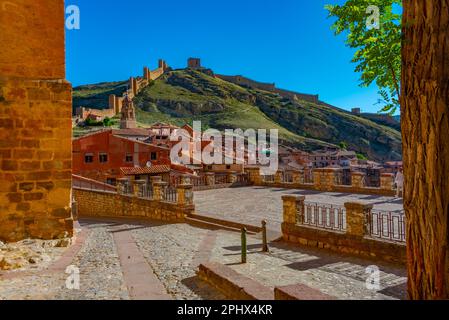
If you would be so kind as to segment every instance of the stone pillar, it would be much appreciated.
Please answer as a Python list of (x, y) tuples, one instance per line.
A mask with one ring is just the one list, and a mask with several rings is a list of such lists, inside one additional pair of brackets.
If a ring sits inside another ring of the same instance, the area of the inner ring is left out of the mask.
[(322, 168), (318, 168), (313, 170), (314, 182), (314, 188), (317, 190), (325, 190), (324, 186), (325, 184), (324, 169)]
[(249, 175), (249, 179), (252, 184), (256, 186), (258, 186), (262, 185), (262, 178), (260, 174), (260, 169), (256, 167), (252, 168), (245, 168), (245, 170)]
[(353, 172), (351, 173), (352, 187), (355, 188), (364, 188), (364, 183), (365, 173), (361, 172)]
[(394, 177), (395, 177), (393, 173), (382, 173), (380, 178), (381, 180), (381, 189), (384, 190), (393, 190), (394, 182)]
[(133, 183), (133, 192), (135, 197), (144, 197), (145, 192), (145, 188), (146, 182), (145, 180), (135, 180)]
[(71, 121), (72, 111), (71, 85), (65, 79), (65, 20), (63, 0), (56, 0), (22, 1), (2, 1), (0, 7), (0, 193), (0, 241), (14, 242), (29, 238), (51, 239), (73, 236), (73, 221), (71, 209), (72, 161)]
[(119, 178), (121, 179), (117, 179), (117, 190), (118, 194), (127, 194), (127, 186), (129, 182), (129, 179), (127, 178)]
[(206, 180), (206, 185), (209, 186), (214, 186), (215, 184), (215, 173), (207, 173), (205, 174)]
[(237, 172), (229, 172), (228, 175), (228, 183), (233, 184), (237, 183), (238, 179)]
[(191, 176), (187, 175), (183, 175), (182, 177), (181, 175), (181, 184), (184, 185), (191, 185), (192, 183), (192, 181)]
[(163, 201), (165, 196), (165, 192), (168, 185), (168, 183), (160, 181), (161, 182), (154, 182), (153, 185), (153, 194), (154, 200), (159, 201)]
[(304, 213), (304, 206), (305, 196), (300, 196), (286, 195), (282, 197), (283, 203), (283, 222), (287, 224), (298, 224), (298, 217), (303, 217)]
[(295, 184), (304, 184), (304, 172), (302, 171), (294, 171), (292, 172), (293, 182)]
[(346, 229), (347, 234), (354, 236), (360, 237), (364, 237), (367, 232), (367, 217), (370, 213), (374, 205), (354, 202), (355, 203), (345, 203), (344, 205), (346, 209)]
[(283, 180), (284, 174), (284, 172), (282, 171), (277, 171), (275, 175), (274, 180), (275, 184), (280, 184), (284, 183), (284, 178)]
[(191, 184), (182, 184), (177, 187), (177, 191), (178, 205), (182, 207), (189, 206), (193, 205), (193, 185)]

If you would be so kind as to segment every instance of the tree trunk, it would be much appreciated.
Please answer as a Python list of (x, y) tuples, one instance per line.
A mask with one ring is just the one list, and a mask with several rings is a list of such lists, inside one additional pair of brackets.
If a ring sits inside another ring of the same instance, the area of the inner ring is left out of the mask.
[(449, 299), (449, 251), (448, 247), (449, 191), (449, 0), (404, 0), (403, 30), (404, 34), (402, 53), (403, 58), (401, 112), (405, 180), (404, 189), (404, 204), (407, 220), (408, 291), (410, 299)]

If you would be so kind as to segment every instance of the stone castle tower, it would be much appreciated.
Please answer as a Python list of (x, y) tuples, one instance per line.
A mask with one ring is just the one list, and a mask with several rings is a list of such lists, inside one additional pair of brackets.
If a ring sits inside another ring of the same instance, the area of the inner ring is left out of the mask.
[(120, 128), (123, 129), (130, 129), (135, 128), (137, 127), (135, 113), (135, 109), (132, 101), (130, 97), (126, 96), (123, 101), (123, 104), (121, 113), (121, 117)]

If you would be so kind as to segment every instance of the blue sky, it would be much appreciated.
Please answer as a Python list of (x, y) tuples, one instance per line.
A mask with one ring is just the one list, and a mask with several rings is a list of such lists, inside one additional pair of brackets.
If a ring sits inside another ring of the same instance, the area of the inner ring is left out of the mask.
[(66, 0), (66, 5), (78, 5), (81, 13), (81, 30), (68, 30), (66, 35), (67, 77), (74, 86), (105, 81), (115, 81), (128, 79), (130, 75), (141, 75), (143, 66), (148, 66), (152, 69), (157, 68), (157, 59), (162, 58), (173, 68), (185, 67), (188, 57), (201, 57), (203, 66), (211, 68), (217, 73), (233, 75), (239, 74), (264, 82), (275, 82), (278, 87), (306, 93), (319, 94), (321, 100), (346, 109), (360, 107), (367, 112), (377, 112), (380, 108), (377, 104), (377, 87), (359, 88), (359, 74), (354, 72), (355, 65), (350, 62), (354, 51), (346, 47), (342, 36), (336, 37), (330, 29), (333, 20), (328, 19), (324, 5), (330, 3), (341, 3), (345, 1), (323, 0), (130, 0), (126, 1), (108, 0)]

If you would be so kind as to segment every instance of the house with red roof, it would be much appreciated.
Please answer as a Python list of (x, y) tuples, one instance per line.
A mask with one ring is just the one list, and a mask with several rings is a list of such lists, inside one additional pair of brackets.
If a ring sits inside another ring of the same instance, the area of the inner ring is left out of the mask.
[(166, 146), (160, 146), (142, 141), (144, 137), (144, 130), (127, 131), (115, 130), (110, 129), (93, 133), (73, 140), (73, 174), (98, 181), (114, 185), (116, 184), (118, 178), (128, 177), (132, 180), (144, 180), (149, 181), (151, 176), (164, 176), (167, 182), (171, 175), (179, 175), (192, 173), (192, 171), (183, 166), (175, 165), (171, 163), (170, 156), (170, 148)]

